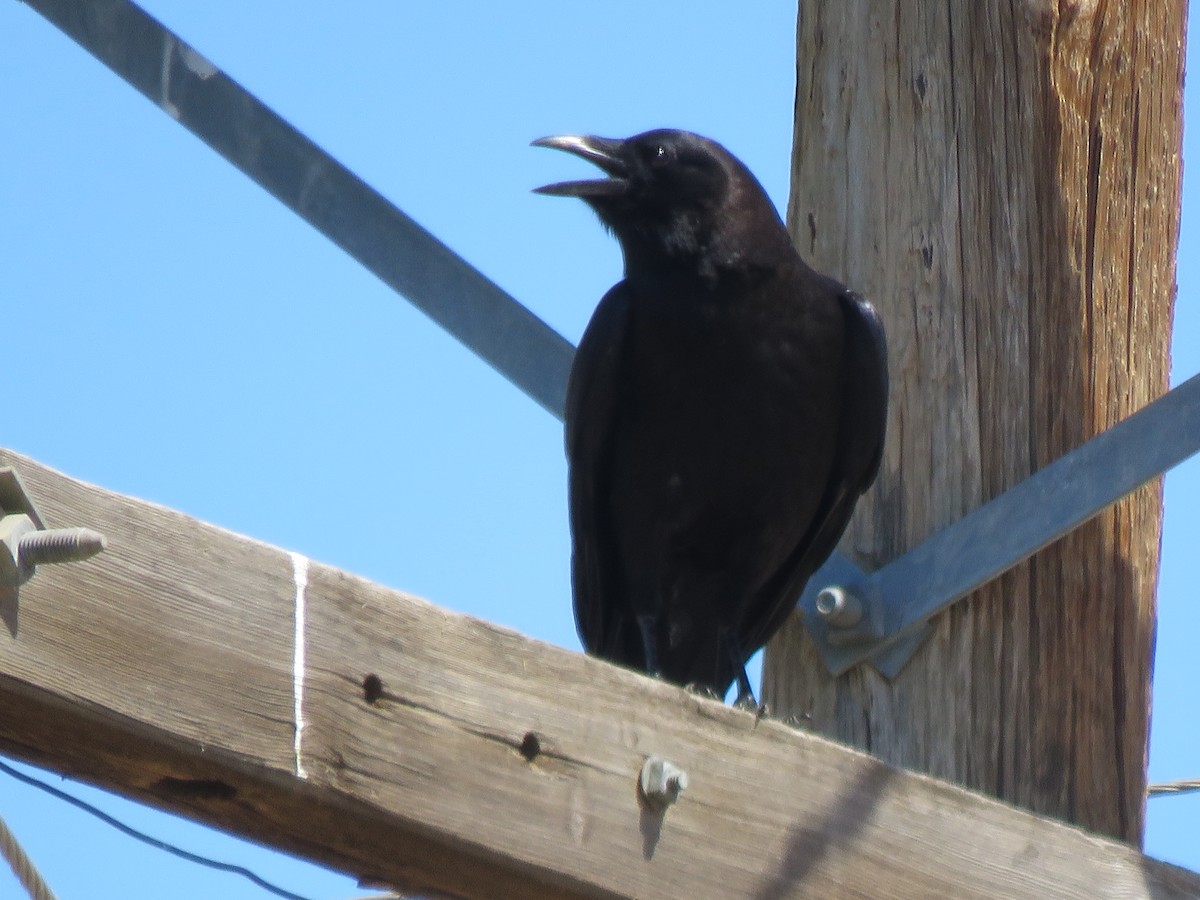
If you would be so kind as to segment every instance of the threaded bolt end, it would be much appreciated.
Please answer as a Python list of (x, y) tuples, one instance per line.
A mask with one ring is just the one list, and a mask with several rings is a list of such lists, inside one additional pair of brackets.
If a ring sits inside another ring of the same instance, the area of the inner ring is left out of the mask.
[(104, 550), (107, 543), (103, 534), (88, 528), (66, 528), (31, 532), (20, 537), (18, 545), (18, 559), (21, 567), (32, 567), (38, 565), (84, 560)]
[(850, 628), (858, 624), (862, 619), (864, 611), (861, 601), (847, 588), (837, 585), (832, 585), (821, 590), (816, 597), (815, 605), (818, 615), (829, 625), (836, 628)]
[(639, 776), (639, 783), (642, 795), (651, 806), (661, 810), (677, 801), (680, 795), (688, 786), (688, 777), (687, 773), (671, 763), (657, 756), (651, 756), (645, 761)]

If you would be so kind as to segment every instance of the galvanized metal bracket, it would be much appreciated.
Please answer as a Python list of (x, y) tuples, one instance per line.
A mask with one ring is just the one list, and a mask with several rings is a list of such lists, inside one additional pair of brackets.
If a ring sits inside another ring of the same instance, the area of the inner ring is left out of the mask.
[(552, 328), (282, 118), (205, 57), (130, 0), (26, 0), (30, 6), (168, 114), (332, 241), (556, 417), (562, 419), (566, 382), (575, 347)]
[(928, 634), (930, 618), (1091, 518), (1143, 484), (1200, 451), (1200, 379), (1197, 375), (976, 510), (870, 575), (837, 553), (813, 577), (799, 602), (806, 626), (828, 668), (835, 676), (864, 661), (892, 679)]

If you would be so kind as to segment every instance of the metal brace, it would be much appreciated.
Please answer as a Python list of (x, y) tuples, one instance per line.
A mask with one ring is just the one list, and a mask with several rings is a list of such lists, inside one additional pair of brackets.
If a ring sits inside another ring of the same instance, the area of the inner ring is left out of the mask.
[(1200, 451), (1200, 375), (1196, 375), (1119, 423), (1095, 437), (873, 573), (867, 574), (836, 552), (814, 576), (799, 602), (806, 625), (831, 673), (837, 675), (866, 660), (888, 678), (894, 678), (931, 630), (927, 620), (1088, 520), (1141, 485)]

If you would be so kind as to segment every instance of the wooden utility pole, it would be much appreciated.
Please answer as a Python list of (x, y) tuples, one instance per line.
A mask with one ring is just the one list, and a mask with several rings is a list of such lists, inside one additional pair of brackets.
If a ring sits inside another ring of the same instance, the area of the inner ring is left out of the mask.
[[(888, 440), (880, 480), (861, 506), (841, 548), (865, 566), (881, 565), (1158, 396), (1166, 389), (1179, 207), (1185, 0), (1134, 0), (1128, 3), (962, 3), (802, 0), (799, 20), (795, 147), (789, 226), (804, 257), (874, 299), (887, 321), (893, 384)], [(777, 712), (812, 712), (817, 730), (897, 764), (921, 770), (1138, 844), (1143, 832), (1148, 719), (1161, 513), (1161, 481), (1146, 487), (935, 620), (934, 633), (893, 684), (863, 666), (833, 680), (796, 621), (768, 648), (763, 695)]]
[[(19, 590), (0, 586), (0, 750), (359, 876), (429, 896), (529, 898), (887, 897), (910, 900), (938, 897), (1028, 900), (1055, 897), (1186, 898), (1200, 896), (1200, 876), (1142, 856), (1136, 850), (920, 775), (899, 770), (858, 752), (577, 653), (546, 645), (167, 510), (75, 481), (1, 448), (0, 464), (16, 468), (47, 524), (84, 523), (105, 533), (109, 549), (89, 561), (42, 567)], [(652, 755), (686, 771), (689, 783), (673, 805), (656, 805), (639, 794), (639, 772)]]

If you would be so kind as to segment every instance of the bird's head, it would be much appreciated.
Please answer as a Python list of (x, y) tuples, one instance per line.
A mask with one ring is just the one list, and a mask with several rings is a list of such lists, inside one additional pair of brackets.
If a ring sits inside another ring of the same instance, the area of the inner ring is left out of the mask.
[(761, 186), (745, 166), (715, 141), (685, 131), (661, 129), (622, 139), (569, 135), (540, 138), (532, 145), (568, 151), (596, 164), (608, 177), (557, 183), (535, 189), (542, 194), (579, 197), (589, 204), (621, 243), (628, 266), (632, 259), (669, 259), (690, 260), (705, 257), (720, 265), (722, 258), (741, 254), (738, 232), (759, 224), (758, 217), (768, 215), (779, 229), (779, 218)]

